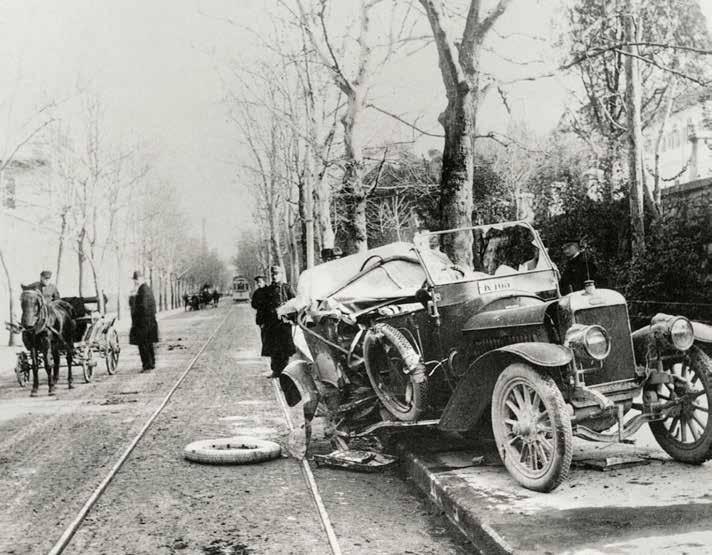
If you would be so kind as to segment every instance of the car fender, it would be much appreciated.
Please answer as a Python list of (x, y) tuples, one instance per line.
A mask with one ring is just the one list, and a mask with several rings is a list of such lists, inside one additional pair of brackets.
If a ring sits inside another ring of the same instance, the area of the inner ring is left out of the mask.
[(310, 363), (302, 360), (297, 360), (288, 364), (279, 376), (279, 382), (286, 401), (289, 407), (295, 407), (298, 403), (303, 403), (304, 416), (308, 422), (314, 417), (319, 400), (319, 393), (311, 373)]
[(480, 356), (472, 363), (459, 383), (445, 408), (438, 425), (440, 429), (447, 431), (465, 431), (473, 429), (490, 403), (493, 389), (499, 375), (506, 366), (517, 361), (529, 363), (536, 370), (545, 375), (546, 369), (565, 366), (574, 358), (571, 349), (556, 344), (536, 342), (508, 345), (488, 352)]
[(712, 326), (701, 323), (695, 321), (691, 321), (695, 337), (695, 341), (699, 341), (705, 343), (712, 343)]
[[(637, 330), (632, 333), (636, 364), (640, 366), (646, 366), (649, 358), (656, 358), (658, 350), (665, 352), (677, 352), (673, 348), (665, 346), (657, 336), (657, 328), (655, 324), (651, 324)], [(712, 343), (712, 327), (708, 325), (695, 321), (691, 321), (694, 334), (695, 342), (706, 343)]]

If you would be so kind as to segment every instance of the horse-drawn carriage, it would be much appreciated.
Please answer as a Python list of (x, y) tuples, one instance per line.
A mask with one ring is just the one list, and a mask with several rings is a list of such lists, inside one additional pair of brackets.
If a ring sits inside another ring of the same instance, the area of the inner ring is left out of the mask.
[[(69, 336), (61, 337), (61, 326), (47, 326), (50, 339), (57, 342), (59, 355), (71, 355), (68, 359), (82, 367), (83, 376), (86, 383), (91, 382), (98, 359), (103, 358), (108, 373), (112, 375), (117, 371), (120, 352), (118, 333), (114, 326), (116, 316), (109, 316), (100, 312), (97, 297), (69, 297), (60, 299), (71, 318), (71, 342)], [(30, 379), (30, 374), (33, 368), (33, 356), (30, 348), (18, 352), (15, 370), (18, 383), (24, 388)], [(25, 337), (32, 338), (32, 329), (36, 324), (29, 326), (24, 321), (22, 325), (5, 325), (15, 333), (23, 333), (23, 342)], [(35, 296), (39, 304), (38, 315), (50, 304), (40, 295)], [(38, 353), (35, 358), (34, 364), (39, 365), (40, 361)], [(71, 388), (71, 370), (69, 376)], [(54, 388), (50, 385), (50, 391)]]

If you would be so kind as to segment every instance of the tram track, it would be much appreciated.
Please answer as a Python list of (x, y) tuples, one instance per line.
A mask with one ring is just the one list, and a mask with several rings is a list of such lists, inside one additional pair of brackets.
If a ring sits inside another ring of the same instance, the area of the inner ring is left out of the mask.
[[(265, 380), (266, 360), (256, 357), (258, 338), (248, 305), (231, 305), (218, 311), (183, 314), (172, 320), (159, 353), (162, 369), (148, 374), (123, 373), (74, 392), (63, 421), (51, 415), (41, 417), (59, 436), (55, 439), (40, 431), (15, 446), (38, 456), (23, 473), (24, 454), (11, 457), (1, 490), (13, 496), (0, 507), (14, 507), (6, 516), (6, 541), (0, 541), (0, 553), (127, 554), (225, 553), (236, 554), (281, 553), (393, 553), (464, 554), (444, 534), (442, 520), (412, 494), (409, 486), (393, 473), (364, 475), (321, 467), (310, 468), (309, 461), (281, 460), (239, 467), (191, 464), (182, 458), (182, 447), (199, 438), (251, 435), (288, 445), (288, 430), (297, 425), (286, 408), (276, 380)], [(103, 405), (97, 398), (131, 391), (135, 404)], [(169, 344), (187, 343), (189, 350), (168, 352)], [(41, 530), (29, 515), (50, 523), (50, 529)], [(319, 434), (319, 450), (328, 446)], [(63, 469), (56, 468), (57, 461), (67, 461)]]
[(48, 555), (58, 555), (63, 552), (91, 509), (106, 489), (112, 480), (151, 425), (163, 410), (177, 389), (184, 380), (198, 359), (218, 333), (232, 313), (232, 307), (193, 357), (167, 394), (119, 458), (82, 507), (76, 516), (66, 528), (60, 537), (50, 550)]

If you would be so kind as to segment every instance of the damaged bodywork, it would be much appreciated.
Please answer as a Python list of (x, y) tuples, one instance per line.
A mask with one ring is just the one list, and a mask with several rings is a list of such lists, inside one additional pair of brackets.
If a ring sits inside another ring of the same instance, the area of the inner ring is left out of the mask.
[[(712, 422), (708, 417), (712, 398), (712, 362), (701, 346), (712, 343), (712, 327), (677, 316), (657, 314), (646, 327), (631, 333), (626, 302), (621, 294), (587, 283), (585, 289), (561, 296), (558, 287), (558, 273), (536, 231), (524, 222), (513, 222), (419, 235), (413, 243), (395, 243), (326, 263), (301, 274), (296, 299), (280, 310), (295, 323), (295, 340), (304, 360), (288, 368), (279, 380), (290, 407), (302, 402), (307, 421), (322, 407), (334, 442), (345, 450), (351, 440), (379, 429), (436, 426), (445, 431), (475, 433), (490, 426), (501, 458), (512, 476), (524, 486), (539, 491), (551, 491), (567, 477), (571, 461), (573, 436), (604, 442), (625, 441), (646, 423), (659, 443), (675, 459), (698, 464), (712, 457)], [(473, 246), (473, 263), (469, 267), (453, 263), (439, 248), (447, 235), (470, 234)]]

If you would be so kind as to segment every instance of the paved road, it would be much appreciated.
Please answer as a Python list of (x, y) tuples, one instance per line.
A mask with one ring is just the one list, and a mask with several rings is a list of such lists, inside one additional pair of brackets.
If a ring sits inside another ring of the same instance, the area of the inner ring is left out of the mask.
[[(157, 371), (141, 375), (135, 347), (123, 346), (118, 374), (112, 377), (99, 370), (94, 382), (69, 391), (61, 384), (57, 399), (47, 397), (29, 398), (29, 391), (18, 388), (9, 369), (0, 369), (0, 553), (46, 553), (141, 427), (212, 332), (222, 323), (222, 327), (90, 513), (65, 553), (118, 553), (329, 553), (328, 544), (297, 462), (289, 458), (248, 466), (206, 466), (187, 462), (181, 456), (184, 445), (197, 439), (244, 434), (270, 439), (286, 445), (287, 428), (272, 391), (265, 360), (256, 357), (258, 340), (250, 307), (223, 302), (220, 308), (175, 315), (162, 321)], [(366, 475), (321, 468), (313, 471), (344, 553), (468, 553), (472, 548), (396, 473)]]

